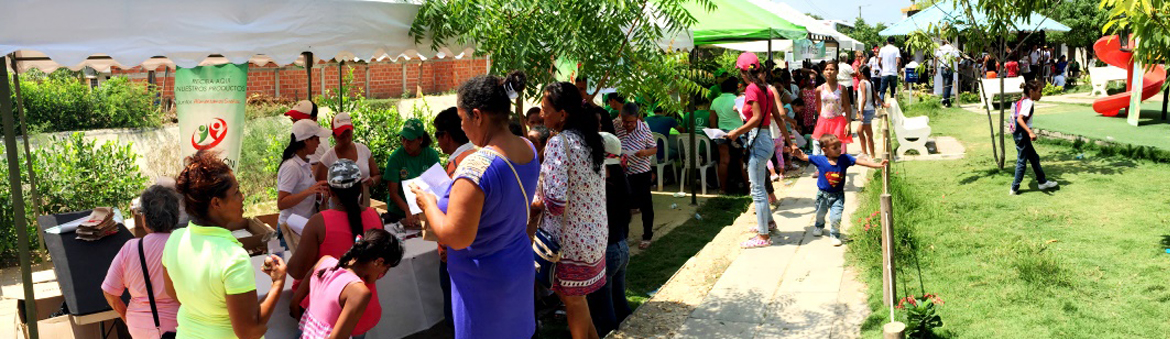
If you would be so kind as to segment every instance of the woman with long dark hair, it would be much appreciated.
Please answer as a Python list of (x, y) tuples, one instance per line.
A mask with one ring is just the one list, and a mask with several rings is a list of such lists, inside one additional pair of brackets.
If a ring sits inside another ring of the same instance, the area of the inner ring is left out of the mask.
[(442, 244), (448, 246), (447, 261), (452, 290), (455, 338), (529, 338), (535, 331), (533, 285), (535, 278), (531, 242), (527, 232), (528, 208), (536, 188), (540, 168), (535, 149), (525, 138), (514, 135), (508, 128), (512, 101), (524, 87), (526, 80), (522, 72), (513, 72), (505, 78), (485, 75), (473, 78), (459, 87), (457, 107), (463, 130), (470, 141), (481, 149), (463, 159), (455, 173), (451, 188), (440, 198), (412, 186), (419, 206), (424, 212), (427, 223)]
[(185, 211), (192, 217), (188, 227), (174, 230), (167, 241), (162, 255), (163, 272), (167, 293), (177, 299), (181, 305), (177, 315), (177, 338), (231, 338), (254, 339), (261, 338), (267, 330), (267, 325), (283, 289), (286, 268), (283, 260), (274, 254), (266, 258), (262, 271), (272, 279), (271, 289), (263, 299), (259, 299), (256, 291), (255, 272), (247, 252), (231, 233), (230, 229), (237, 229), (243, 222), (243, 196), (231, 168), (222, 161), (217, 152), (200, 151), (188, 159), (186, 166), (176, 179), (177, 191), (182, 195)]
[(277, 190), (278, 194), (277, 206), (280, 211), (277, 226), (282, 230), (290, 216), (296, 215), (308, 220), (315, 212), (316, 207), (320, 200), (326, 198), (328, 193), (328, 185), (324, 180), (318, 181), (314, 176), (310, 158), (317, 149), (321, 141), (319, 137), (323, 130), (314, 120), (303, 119), (293, 123), (290, 142), (283, 152), (281, 165), (278, 172)]
[(549, 84), (543, 90), (542, 113), (546, 126), (560, 133), (550, 139), (546, 146), (535, 206), (544, 210), (541, 228), (559, 241), (561, 248), (561, 259), (557, 264), (552, 288), (566, 305), (569, 328), (573, 338), (598, 338), (598, 333), (592, 322), (585, 295), (600, 289), (605, 283), (605, 256), (608, 229), (607, 224), (604, 160), (606, 156), (596, 115), (587, 112), (581, 104), (582, 98), (573, 83), (562, 82)]
[[(307, 292), (304, 281), (315, 263), (324, 257), (341, 258), (353, 244), (356, 237), (370, 230), (383, 228), (379, 214), (372, 208), (361, 206), (363, 187), (363, 177), (358, 164), (348, 158), (335, 161), (330, 167), (326, 177), (330, 190), (333, 209), (325, 210), (313, 215), (305, 226), (300, 243), (289, 262), (289, 275), (295, 279), (293, 289), (296, 293), (290, 305), (290, 313), (296, 316), (308, 305), (303, 301)], [(351, 334), (357, 336), (363, 335), (377, 324), (381, 316), (381, 308), (376, 287), (370, 280), (367, 284), (372, 294), (371, 304), (365, 308), (364, 314)]]

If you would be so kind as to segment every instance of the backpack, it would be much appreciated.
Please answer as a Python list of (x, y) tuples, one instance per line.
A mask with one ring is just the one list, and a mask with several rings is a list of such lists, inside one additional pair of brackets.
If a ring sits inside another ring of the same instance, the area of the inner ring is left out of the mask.
[(1008, 125), (1008, 131), (1013, 134), (1016, 132), (1017, 128), (1018, 119), (1023, 100), (1026, 98), (1021, 98), (1020, 100), (1012, 104), (1012, 113), (1010, 116), (1010, 120), (1007, 125)]

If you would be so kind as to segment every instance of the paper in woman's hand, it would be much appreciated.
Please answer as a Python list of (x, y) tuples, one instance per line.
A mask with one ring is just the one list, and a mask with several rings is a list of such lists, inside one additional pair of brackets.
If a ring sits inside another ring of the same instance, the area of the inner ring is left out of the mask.
[(418, 214), (423, 212), (418, 205), (416, 196), (411, 187), (416, 185), (420, 190), (436, 195), (434, 196), (439, 197), (446, 193), (452, 183), (445, 170), (441, 165), (436, 163), (418, 177), (403, 181), (402, 186), (406, 201), (410, 209), (410, 214)]

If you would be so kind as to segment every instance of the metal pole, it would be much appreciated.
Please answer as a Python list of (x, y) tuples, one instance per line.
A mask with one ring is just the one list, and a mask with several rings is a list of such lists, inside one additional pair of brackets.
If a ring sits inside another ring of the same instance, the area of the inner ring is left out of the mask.
[(343, 87), (343, 70), (344, 60), (340, 60), (338, 64), (338, 100), (338, 111), (333, 113), (335, 114), (339, 113), (345, 110), (344, 107), (344, 101), (345, 95)]
[(306, 99), (312, 101), (312, 70), (314, 62), (313, 61), (313, 52), (303, 52), (304, 60), (304, 65), (306, 70), (307, 80), (307, 94)]
[(1161, 119), (1163, 120), (1167, 120), (1167, 113), (1168, 103), (1170, 103), (1170, 87), (1166, 87), (1164, 90), (1164, 94), (1162, 112)]
[[(11, 90), (7, 81), (0, 81), (0, 113), (2, 117), (5, 145), (5, 152), (7, 156), (8, 173), (14, 219), (14, 228), (17, 236), (19, 257), (21, 268), (21, 276), (24, 292), (26, 314), (36, 316), (37, 312), (31, 272), (31, 262), (23, 194), (23, 189), (20, 178), (20, 171), (14, 124)], [(39, 339), (37, 321), (27, 321), (29, 335), (31, 339)], [(0, 79), (7, 79), (7, 67), (0, 67)], [(0, 64), (4, 64), (6, 56), (0, 56)]]
[[(698, 175), (696, 158), (697, 156), (694, 118), (694, 114), (692, 112), (692, 119), (688, 119), (688, 127), (689, 141), (690, 145), (688, 150), (689, 154), (689, 169), (691, 172), (688, 177), (691, 190), (691, 206), (697, 206), (697, 189), (695, 183)], [(689, 54), (690, 62), (693, 64), (696, 58), (697, 49), (693, 48)], [(688, 108), (693, 112), (695, 108), (693, 97), (688, 102)], [(683, 183), (679, 182), (681, 186)]]
[[(30, 136), (27, 130), (28, 121), (24, 111), (19, 76), (19, 69), (17, 63), (16, 56), (18, 52), (13, 52), (11, 63), (13, 71), (12, 79), (15, 96), (15, 109), (18, 113), (21, 127), (21, 135), (23, 135), (23, 144), (26, 157), (26, 165), (28, 170), (34, 210), (35, 213), (40, 213), (41, 202), (37, 186), (36, 176), (34, 168), (35, 159), (32, 154), (29, 143)], [(38, 243), (41, 249), (46, 249), (42, 232), (37, 231)]]

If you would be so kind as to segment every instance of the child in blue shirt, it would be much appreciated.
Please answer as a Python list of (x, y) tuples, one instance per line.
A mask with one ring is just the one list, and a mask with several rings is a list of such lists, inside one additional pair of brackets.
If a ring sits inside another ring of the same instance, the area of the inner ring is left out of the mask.
[(814, 237), (823, 235), (825, 213), (829, 213), (830, 227), (830, 235), (833, 246), (843, 245), (840, 239), (839, 229), (845, 201), (844, 190), (847, 169), (854, 164), (872, 168), (883, 168), (889, 161), (884, 159), (879, 163), (856, 159), (850, 155), (841, 153), (841, 142), (834, 134), (825, 134), (819, 139), (824, 155), (807, 156), (804, 152), (797, 150), (796, 157), (817, 167), (818, 174), (817, 181), (818, 191), (815, 202), (816, 210), (815, 228), (813, 232)]

